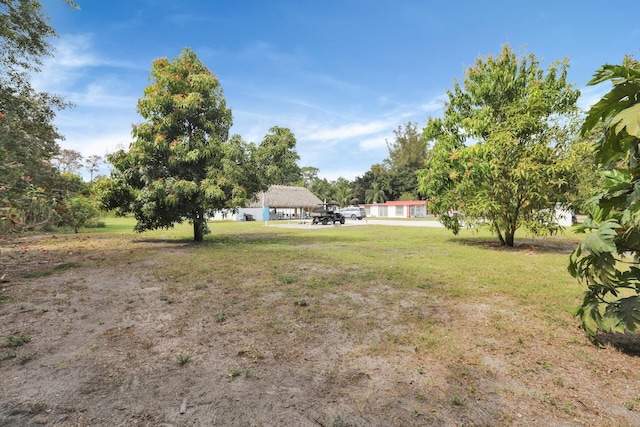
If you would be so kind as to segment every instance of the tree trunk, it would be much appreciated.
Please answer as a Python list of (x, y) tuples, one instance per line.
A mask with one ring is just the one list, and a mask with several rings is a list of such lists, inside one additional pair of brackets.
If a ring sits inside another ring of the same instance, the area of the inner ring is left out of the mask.
[(501, 231), (499, 227), (495, 221), (493, 222), (493, 226), (500, 242), (502, 246), (506, 245), (506, 243), (504, 239)]
[(202, 242), (204, 237), (204, 219), (202, 215), (200, 214), (196, 214), (193, 220), (194, 237), (194, 241), (198, 242)]
[(504, 243), (505, 245), (510, 247), (514, 247), (514, 238), (515, 232), (511, 231), (505, 231), (505, 236)]

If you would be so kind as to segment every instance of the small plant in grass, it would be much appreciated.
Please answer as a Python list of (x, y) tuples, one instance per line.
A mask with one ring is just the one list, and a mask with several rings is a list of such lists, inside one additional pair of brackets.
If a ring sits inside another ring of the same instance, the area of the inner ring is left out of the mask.
[(217, 315), (216, 315), (215, 319), (217, 323), (221, 323), (225, 321), (227, 318), (227, 314), (223, 312)]
[(32, 402), (31, 407), (32, 411), (38, 413), (43, 412), (48, 409), (48, 405), (46, 401), (41, 399), (36, 401)]
[(343, 418), (339, 415), (337, 415), (334, 419), (332, 426), (333, 427), (350, 427), (353, 425), (352, 424), (342, 419)]
[(309, 302), (303, 299), (304, 300), (295, 301), (294, 305), (302, 307), (307, 307), (311, 304)]
[(176, 356), (176, 358), (180, 364), (181, 365), (183, 365), (187, 363), (191, 360), (192, 356), (191, 354), (181, 353)]
[(462, 398), (458, 395), (454, 395), (453, 400), (452, 398), (452, 403), (456, 406), (463, 406), (464, 404), (464, 402)]
[(17, 354), (13, 351), (4, 351), (0, 356), (0, 361), (3, 361), (12, 359), (17, 357)]
[(278, 277), (279, 282), (283, 284), (292, 284), (298, 281), (298, 276), (290, 274), (283, 274)]
[(625, 402), (625, 407), (630, 411), (634, 410), (636, 407), (636, 405), (639, 401), (640, 403), (640, 397), (636, 397), (631, 401), (629, 401)]
[(418, 366), (417, 371), (420, 375), (423, 375), (425, 372), (423, 367), (419, 367)]
[(12, 348), (19, 347), (31, 341), (31, 337), (27, 335), (19, 333), (13, 333), (5, 338), (4, 347), (8, 347)]
[(175, 302), (175, 301), (172, 297), (163, 294), (160, 298), (161, 300), (167, 302), (169, 304), (171, 304)]
[(29, 351), (20, 355), (18, 358), (20, 364), (25, 364), (32, 360), (35, 357), (36, 353), (35, 351)]
[(229, 373), (229, 377), (234, 378), (239, 376), (243, 373), (242, 372), (240, 369), (234, 368), (235, 369), (231, 369)]

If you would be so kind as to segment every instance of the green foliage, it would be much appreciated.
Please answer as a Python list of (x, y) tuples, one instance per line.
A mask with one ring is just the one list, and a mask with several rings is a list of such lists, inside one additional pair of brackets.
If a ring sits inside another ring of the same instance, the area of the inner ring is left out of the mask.
[(67, 212), (69, 224), (73, 227), (75, 232), (78, 233), (79, 229), (89, 223), (89, 221), (95, 218), (99, 215), (99, 210), (94, 200), (83, 196), (78, 196), (68, 199), (66, 204), (68, 210)]
[(404, 126), (400, 126), (394, 131), (395, 137), (395, 141), (391, 143), (387, 140), (387, 145), (389, 152), (389, 157), (385, 159), (385, 163), (388, 167), (388, 181), (386, 194), (389, 200), (400, 200), (401, 196), (406, 200), (414, 200), (418, 198), (418, 182), (416, 172), (424, 167), (429, 151), (429, 145), (427, 140), (423, 137), (416, 123), (408, 122)]
[(597, 141), (604, 136), (604, 130), (602, 124), (600, 124), (585, 135), (577, 138), (575, 142), (570, 145), (568, 152), (568, 156), (573, 169), (570, 174), (574, 179), (574, 184), (570, 190), (566, 195), (569, 203), (573, 208), (581, 212), (586, 212), (586, 203), (592, 196), (602, 190), (601, 173), (604, 170), (610, 170), (615, 166), (612, 162), (601, 166), (595, 161), (595, 146)]
[(171, 62), (166, 58), (154, 60), (151, 72), (151, 83), (138, 103), (138, 110), (145, 121), (133, 128), (134, 140), (127, 151), (121, 150), (108, 157), (114, 168), (111, 179), (97, 184), (103, 206), (120, 214), (133, 213), (137, 221), (135, 230), (139, 232), (161, 228), (168, 228), (187, 220), (193, 224), (194, 240), (201, 241), (207, 231), (205, 218), (207, 214), (224, 209), (233, 209), (246, 204), (253, 195), (275, 182), (282, 182), (297, 171), (295, 163), (298, 157), (294, 150), (296, 140), (287, 128), (273, 127), (258, 147), (245, 142), (237, 135), (227, 137), (233, 120), (231, 110), (227, 107), (219, 81), (200, 61), (192, 50), (186, 49)]
[[(56, 110), (69, 106), (59, 96), (35, 91), (30, 84), (31, 75), (39, 71), (43, 57), (53, 55), (49, 39), (57, 35), (39, 1), (33, 0), (0, 0), (0, 203), (4, 209), (0, 221), (0, 231), (5, 232), (32, 229), (47, 223), (52, 217), (52, 190), (55, 171), (49, 162), (59, 149), (56, 140), (62, 138), (53, 124)], [(46, 199), (44, 206), (50, 206), (44, 215), (41, 208), (33, 209), (35, 205)], [(33, 192), (39, 192), (37, 200), (32, 200)]]
[(16, 332), (11, 334), (6, 337), (4, 342), (3, 347), (7, 347), (12, 348), (23, 346), (31, 341), (31, 337), (25, 334)]
[(303, 186), (309, 189), (314, 181), (318, 179), (319, 168), (311, 166), (307, 166), (300, 168), (300, 178), (299, 185)]
[(354, 204), (356, 200), (352, 197), (351, 190), (347, 185), (342, 187), (338, 187), (335, 192), (333, 198), (341, 207), (345, 207)]
[(622, 66), (605, 65), (598, 70), (589, 84), (594, 85), (610, 80), (613, 84), (612, 90), (590, 109), (581, 131), (582, 135), (586, 135), (603, 122), (605, 131), (595, 145), (596, 160), (602, 165), (615, 163), (618, 167), (602, 172), (603, 191), (589, 200), (588, 207), (590, 216), (576, 231), (588, 233), (583, 243), (573, 251), (569, 259), (568, 272), (588, 287), (582, 302), (576, 312), (581, 326), (592, 340), (596, 338), (598, 330), (610, 332), (637, 332), (640, 319), (640, 184), (640, 64), (627, 57)]
[(367, 172), (362, 176), (357, 177), (351, 185), (353, 197), (361, 203), (366, 202), (367, 198), (366, 191), (372, 189), (375, 182), (379, 188), (388, 189), (390, 188), (391, 175), (387, 167), (382, 164), (373, 164)]
[(56, 198), (63, 200), (74, 195), (82, 195), (87, 197), (91, 194), (91, 190), (88, 184), (84, 182), (81, 176), (73, 173), (59, 173), (54, 179), (54, 186), (53, 193)]
[(423, 168), (428, 154), (428, 142), (423, 138), (419, 129), (416, 123), (408, 122), (403, 127), (401, 126), (394, 130), (395, 140), (392, 142), (386, 141), (389, 153), (389, 157), (385, 161), (389, 166), (391, 170), (406, 168), (413, 171)]
[(375, 182), (371, 185), (373, 186), (365, 192), (365, 203), (384, 203), (387, 199), (384, 189), (379, 183)]
[(37, 71), (42, 62), (40, 58), (51, 54), (51, 48), (48, 39), (57, 35), (54, 29), (49, 25), (47, 16), (42, 9), (41, 1), (27, 0), (0, 0), (0, 27), (3, 31), (0, 35), (0, 65), (11, 76), (20, 75), (23, 70)]
[(296, 139), (293, 133), (287, 128), (273, 126), (263, 139), (261, 146), (263, 148), (258, 155), (257, 163), (259, 170), (259, 174), (268, 184), (287, 185), (295, 185), (302, 177), (301, 168), (295, 163), (299, 160), (299, 156), (295, 150), (296, 143)]
[(310, 187), (309, 185), (309, 190), (319, 198), (319, 199), (329, 201), (333, 198), (334, 189), (331, 183), (325, 178), (321, 179), (317, 178), (312, 181)]
[(553, 62), (544, 74), (533, 54), (518, 59), (509, 47), (505, 46), (500, 55), (477, 59), (474, 66), (466, 70), (464, 81), (449, 91), (444, 118), (430, 119), (423, 133), (425, 140), (435, 142), (426, 163), (426, 169), (419, 172), (420, 192), (427, 197), (431, 211), (440, 215), (444, 225), (456, 234), (463, 226), (488, 225), (504, 245), (513, 246), (516, 230), (523, 226), (533, 235), (558, 231), (552, 216), (555, 202), (568, 202), (567, 195), (571, 188), (576, 157), (568, 154), (577, 114), (576, 101), (579, 95), (566, 80), (568, 62)]
[(175, 356), (180, 365), (183, 365), (187, 363), (192, 359), (192, 355), (190, 354), (182, 353)]

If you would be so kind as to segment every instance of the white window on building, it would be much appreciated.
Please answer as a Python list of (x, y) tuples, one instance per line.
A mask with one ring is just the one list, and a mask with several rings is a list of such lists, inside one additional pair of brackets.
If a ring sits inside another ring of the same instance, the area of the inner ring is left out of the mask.
[(379, 217), (387, 217), (388, 215), (388, 210), (387, 206), (380, 206), (379, 205), (378, 210)]
[(395, 216), (397, 217), (401, 217), (404, 216), (404, 207), (402, 206), (396, 206), (395, 212)]

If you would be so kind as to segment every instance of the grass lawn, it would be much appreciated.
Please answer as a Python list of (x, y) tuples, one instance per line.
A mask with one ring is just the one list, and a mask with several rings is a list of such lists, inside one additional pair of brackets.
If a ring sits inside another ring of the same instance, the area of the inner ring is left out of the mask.
[(603, 337), (604, 349), (588, 343), (572, 314), (584, 291), (566, 271), (567, 256), (581, 238), (574, 236), (528, 239), (520, 235), (516, 248), (501, 248), (489, 233), (464, 231), (458, 237), (443, 229), (381, 225), (346, 227), (285, 228), (258, 222), (212, 222), (204, 243), (193, 244), (190, 224), (141, 234), (131, 233), (135, 221), (125, 218), (106, 218), (106, 228), (83, 233), (8, 239), (2, 243), (2, 266), (10, 281), (0, 294), (0, 339), (22, 345), (6, 348), (0, 363), (0, 376), (13, 379), (0, 393), (10, 410), (0, 410), (0, 422), (52, 423), (66, 415), (61, 425), (163, 424), (216, 425), (323, 425), (328, 426), (403, 425), (640, 425), (640, 367), (635, 337)]

